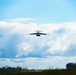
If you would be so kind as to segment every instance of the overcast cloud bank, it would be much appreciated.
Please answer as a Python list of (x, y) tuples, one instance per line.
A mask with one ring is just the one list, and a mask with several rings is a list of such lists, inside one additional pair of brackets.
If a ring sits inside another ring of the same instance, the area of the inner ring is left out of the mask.
[[(8, 62), (9, 63), (13, 64), (17, 65), (18, 64), (24, 66), (21, 64), (24, 63), (26, 67), (28, 64), (32, 63), (29, 68), (34, 67), (38, 64), (40, 65), (41, 63), (42, 68), (47, 66), (48, 67), (47, 63), (48, 65), (48, 62), (50, 67), (51, 62), (54, 66), (54, 64), (58, 65), (60, 62), (60, 61), (64, 62), (61, 64), (61, 66), (67, 62), (63, 60), (66, 60), (67, 58), (67, 61), (73, 61), (73, 63), (75, 58), (76, 54), (76, 22), (72, 22), (58, 23), (39, 24), (38, 24), (34, 22), (30, 22), (30, 21), (34, 20), (33, 21), (36, 19), (25, 18), (25, 19), (20, 18), (22, 19), (18, 18), (20, 19), (13, 19), (9, 21), (0, 21), (0, 61), (1, 61), (0, 63), (4, 65)], [(42, 30), (44, 32), (49, 34), (49, 35), (38, 37), (29, 35), (29, 33), (31, 33), (37, 30)], [(19, 62), (16, 64), (16, 63), (19, 59), (22, 63), (19, 63)], [(24, 20), (29, 21), (29, 23), (26, 23), (22, 21), (26, 21)], [(30, 59), (31, 59), (31, 62), (29, 63), (27, 63)], [(42, 65), (45, 61), (45, 66), (42, 66)], [(20, 58), (18, 59), (17, 60), (17, 61), (13, 58)], [(16, 61), (16, 62), (12, 62), (12, 60)], [(70, 59), (68, 58), (72, 58), (73, 57), (74, 59)], [(56, 57), (57, 55), (58, 59)], [(24, 62), (26, 61), (26, 63)], [(54, 58), (51, 58), (52, 57)], [(57, 61), (54, 61), (55, 60)], [(6, 62), (3, 62), (4, 61)]]

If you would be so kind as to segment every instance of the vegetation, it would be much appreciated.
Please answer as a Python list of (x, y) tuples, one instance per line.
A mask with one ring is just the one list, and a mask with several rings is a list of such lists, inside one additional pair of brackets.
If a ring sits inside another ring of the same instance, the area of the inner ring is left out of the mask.
[[(52, 69), (40, 70), (36, 70), (34, 69), (30, 70), (26, 68), (22, 69), (22, 68), (18, 66), (19, 67), (4, 67), (0, 68), (0, 75), (76, 75), (76, 65), (71, 65), (73, 64), (68, 63), (67, 65), (66, 63), (66, 69)], [(68, 64), (70, 65), (69, 69), (68, 66), (67, 68)]]
[(8, 73), (15, 72), (19, 72), (23, 69), (22, 68), (18, 66), (16, 67), (9, 67), (8, 66), (0, 68), (0, 73), (7, 73), (10, 72)]
[(68, 63), (67, 65), (66, 63), (66, 68), (69, 69), (76, 69), (76, 63)]

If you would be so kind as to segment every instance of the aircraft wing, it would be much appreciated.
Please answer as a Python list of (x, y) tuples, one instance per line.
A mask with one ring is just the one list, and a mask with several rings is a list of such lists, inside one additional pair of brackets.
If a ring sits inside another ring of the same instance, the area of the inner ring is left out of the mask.
[(40, 35), (49, 35), (45, 33), (44, 33), (40, 33)]
[(38, 33), (30, 33), (30, 35), (36, 35)]

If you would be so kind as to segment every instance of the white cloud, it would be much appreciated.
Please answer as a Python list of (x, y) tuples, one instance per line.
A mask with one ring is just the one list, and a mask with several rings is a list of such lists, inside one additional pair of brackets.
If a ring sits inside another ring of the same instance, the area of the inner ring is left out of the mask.
[[(0, 64), (1, 64), (0, 66), (7, 66), (5, 65), (12, 66), (19, 66), (24, 67), (28, 66), (26, 67), (30, 69), (32, 68), (37, 69), (52, 68), (51, 67), (55, 68), (59, 67), (57, 68), (65, 68), (65, 65), (69, 62), (76, 62), (75, 60), (76, 58), (75, 54), (76, 54), (75, 50), (76, 48), (76, 22), (72, 22), (58, 23), (42, 24), (32, 23), (16, 22), (12, 21), (8, 22), (0, 21), (0, 36), (1, 34), (0, 41)], [(33, 32), (37, 30), (38, 30), (38, 29), (43, 31), (44, 32), (49, 34), (49, 35), (38, 37), (35, 36), (29, 35), (28, 34)], [(5, 57), (9, 57), (10, 58), (7, 58)], [(15, 58), (12, 58), (10, 57), (14, 57)], [(17, 57), (22, 57), (20, 58)], [(24, 57), (26, 58), (23, 58)]]
[[(56, 23), (44, 24), (30, 23), (30, 22), (26, 24), (25, 23), (15, 22), (8, 22), (0, 21), (0, 34), (3, 36), (0, 38), (1, 42), (0, 46), (1, 50), (4, 46), (4, 48), (7, 48), (7, 53), (9, 48), (10, 47), (10, 42), (12, 46), (11, 47), (15, 48), (14, 49), (13, 51), (17, 50), (15, 51), (18, 53), (16, 53), (17, 55), (15, 56), (20, 57), (28, 55), (27, 56), (29, 55), (30, 57), (33, 56), (37, 56), (35, 55), (39, 56), (40, 55), (42, 57), (46, 57), (50, 55), (51, 57), (51, 54), (63, 54), (68, 51), (69, 51), (70, 47), (75, 44), (76, 44), (76, 22), (70, 22), (60, 23), (54, 24)], [(49, 34), (49, 35), (38, 37), (33, 36), (29, 35), (26, 34), (28, 34), (35, 31), (35, 30), (39, 30), (38, 29), (42, 30), (44, 32)], [(9, 42), (9, 46), (8, 44)]]
[(18, 47), (18, 52), (16, 56), (17, 58), (24, 55), (25, 56), (26, 54), (27, 56), (29, 52), (32, 52), (32, 48), (29, 44), (24, 42), (24, 43), (19, 44)]
[[(14, 67), (19, 66), (25, 68), (23, 67), (27, 68), (26, 67), (29, 69), (43, 69), (56, 68), (66, 68), (66, 64), (72, 62), (74, 62), (75, 64), (76, 60), (75, 62), (76, 56), (68, 57), (54, 56), (51, 57), (45, 58), (36, 58), (32, 57), (24, 58), (16, 58), (18, 59), (10, 58), (0, 58), (0, 65), (1, 63), (0, 67), (5, 66), (13, 66), (11, 67), (16, 66)], [(29, 63), (29, 61), (30, 61), (30, 62)]]
[(14, 19), (8, 20), (8, 21), (20, 23), (21, 22), (25, 22), (23, 23), (30, 21), (35, 21), (37, 19), (31, 18), (16, 18)]

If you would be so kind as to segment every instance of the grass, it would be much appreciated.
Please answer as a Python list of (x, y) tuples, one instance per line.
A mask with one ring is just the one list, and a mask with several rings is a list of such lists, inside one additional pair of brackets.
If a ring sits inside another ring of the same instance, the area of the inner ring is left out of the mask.
[(53, 70), (55, 69), (51, 69), (49, 70), (45, 70), (37, 71), (39, 70), (30, 71), (32, 70), (28, 71), (20, 72), (6, 73), (1, 73), (0, 75), (76, 75), (76, 69), (57, 69)]

